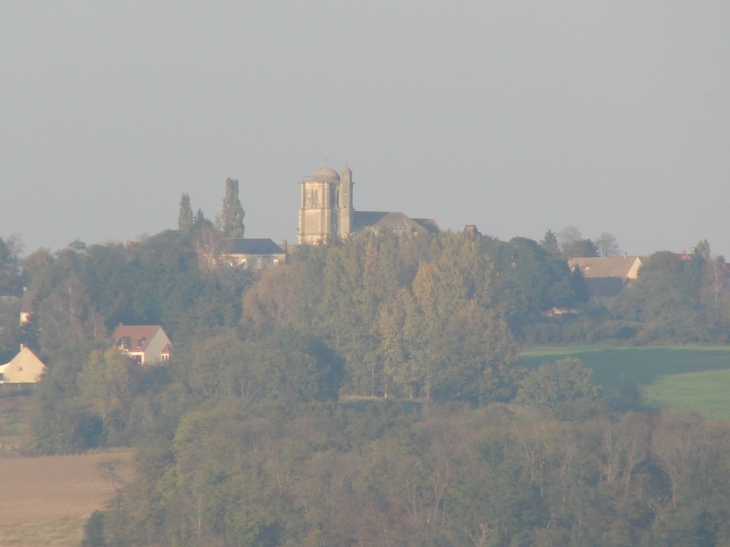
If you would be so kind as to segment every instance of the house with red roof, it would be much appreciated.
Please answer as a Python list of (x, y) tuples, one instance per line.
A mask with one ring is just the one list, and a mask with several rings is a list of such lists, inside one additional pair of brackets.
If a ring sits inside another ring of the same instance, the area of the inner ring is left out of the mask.
[(164, 329), (159, 325), (118, 325), (113, 334), (114, 344), (121, 350), (129, 355), (141, 365), (164, 362), (170, 359), (172, 344)]

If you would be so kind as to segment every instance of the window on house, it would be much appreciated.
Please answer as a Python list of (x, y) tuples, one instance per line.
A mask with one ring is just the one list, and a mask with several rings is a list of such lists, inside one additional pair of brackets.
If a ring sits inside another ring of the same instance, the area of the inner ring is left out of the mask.
[(261, 258), (258, 258), (256, 261), (256, 268), (254, 268), (258, 270), (262, 269), (263, 265), (263, 262)]

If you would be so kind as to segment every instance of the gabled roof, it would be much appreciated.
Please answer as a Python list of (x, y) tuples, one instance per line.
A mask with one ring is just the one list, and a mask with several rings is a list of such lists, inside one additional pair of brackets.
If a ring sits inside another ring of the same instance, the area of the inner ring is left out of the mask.
[(421, 227), (411, 219), (401, 212), (389, 212), (377, 221), (371, 228), (386, 228), (398, 231), (410, 231), (415, 232), (421, 229)]
[(0, 374), (4, 375), (3, 383), (33, 383), (37, 382), (42, 374), (46, 370), (46, 366), (30, 348), (23, 346), (18, 354), (9, 362), (0, 367)]
[(619, 278), (623, 280), (632, 279), (636, 279), (637, 270), (641, 265), (641, 259), (637, 256), (618, 256), (614, 257), (590, 257), (572, 258), (567, 262), (571, 269), (576, 267), (580, 268), (583, 273), (585, 279), (610, 277)]
[(438, 224), (435, 219), (417, 218), (413, 218), (412, 220), (428, 231), (430, 233), (440, 233), (440, 228)]
[(37, 295), (37, 291), (26, 290), (23, 295), (21, 303), (20, 313), (34, 313), (34, 306)]
[(152, 339), (162, 327), (159, 325), (120, 325), (114, 330), (113, 337), (115, 345), (120, 346), (124, 349), (131, 352), (144, 352)]
[(266, 255), (282, 255), (286, 254), (284, 250), (270, 239), (266, 238), (257, 239), (255, 238), (235, 238), (226, 240), (226, 244), (222, 254)]
[(365, 229), (373, 226), (380, 220), (388, 214), (387, 212), (365, 211), (353, 211), (353, 223), (352, 228), (354, 232), (359, 232)]
[(424, 229), (432, 233), (440, 231), (434, 219), (412, 219), (401, 212), (353, 211), (353, 232), (360, 232), (367, 229), (389, 228), (398, 231), (419, 231)]

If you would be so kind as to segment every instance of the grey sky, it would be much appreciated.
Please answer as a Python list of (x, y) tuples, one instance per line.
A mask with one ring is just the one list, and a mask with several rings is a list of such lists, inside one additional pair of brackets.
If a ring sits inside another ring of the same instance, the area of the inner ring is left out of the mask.
[(40, 246), (59, 248), (78, 237), (88, 243), (130, 239), (176, 227), (179, 198), (183, 191), (212, 218), (220, 211), (227, 176), (239, 179), (248, 237), (296, 240), (298, 181), (322, 167), (328, 153), (330, 166), (340, 171), (346, 161), (354, 171), (356, 209), (402, 211), (412, 216), (434, 216), (444, 228), (458, 229), (475, 222), (482, 232), (506, 239), (517, 235), (540, 239), (547, 230), (576, 225), (587, 238), (613, 231), (622, 249), (631, 253), (686, 249), (706, 237), (716, 253), (730, 254), (730, 2), (526, 2), (320, 1), (292, 2), (3, 2), (0, 6), (0, 236), (21, 232), (28, 252)]

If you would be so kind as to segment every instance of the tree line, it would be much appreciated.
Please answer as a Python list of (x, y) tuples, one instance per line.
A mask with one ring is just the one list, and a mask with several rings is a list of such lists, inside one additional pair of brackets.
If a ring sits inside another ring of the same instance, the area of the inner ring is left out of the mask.
[[(519, 346), (551, 309), (577, 307), (588, 298), (581, 273), (569, 270), (563, 255), (524, 237), (507, 241), (456, 233), (401, 235), (395, 232), (367, 233), (326, 246), (301, 248), (286, 265), (256, 274), (221, 264), (209, 268), (199, 239), (206, 230), (219, 230), (208, 224), (188, 230), (169, 231), (129, 244), (86, 245), (78, 241), (55, 254), (42, 249), (20, 260), (20, 252), (6, 253), (7, 279), (37, 292), (37, 312), (31, 322), (13, 335), (38, 351), (50, 367), (35, 391), (36, 408), (28, 450), (37, 454), (71, 453), (102, 446), (137, 446), (136, 479), (117, 491), (108, 509), (88, 522), (86, 545), (587, 545), (673, 545), (677, 536), (688, 545), (721, 545), (726, 538), (728, 427), (645, 407), (636, 385), (605, 397), (580, 362), (568, 359), (527, 371), (519, 362)], [(701, 255), (688, 261), (660, 252), (643, 267), (634, 293), (615, 304), (622, 321), (672, 328), (672, 336), (686, 336), (691, 326), (672, 320), (671, 305), (695, 309), (695, 325), (711, 304), (721, 305), (724, 295), (706, 291), (711, 260)], [(162, 324), (174, 342), (173, 359), (167, 364), (140, 368), (112, 346), (109, 333), (118, 324)]]
[(730, 426), (663, 411), (613, 412), (604, 402), (581, 398), (548, 409), (496, 403), (477, 409), (422, 403), (410, 407), (402, 402), (275, 404), (252, 406), (222, 397), (215, 405), (201, 406), (182, 415), (174, 424), (154, 429), (138, 449), (135, 478), (118, 493), (107, 511), (95, 515), (87, 527), (86, 545), (164, 545), (339, 546), (343, 545), (442, 546), (720, 546), (730, 539), (727, 515), (730, 510)]

